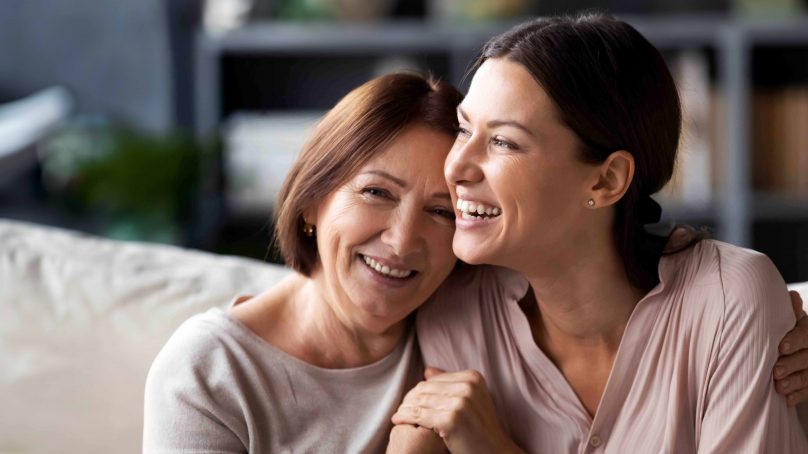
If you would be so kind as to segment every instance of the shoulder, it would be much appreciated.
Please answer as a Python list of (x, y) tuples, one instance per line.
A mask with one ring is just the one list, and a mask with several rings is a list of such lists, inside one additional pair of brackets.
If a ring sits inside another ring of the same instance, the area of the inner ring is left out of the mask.
[(718, 284), (726, 295), (749, 294), (758, 294), (769, 289), (781, 287), (785, 290), (785, 284), (779, 272), (769, 258), (763, 253), (714, 240), (702, 240), (690, 248), (667, 257), (663, 265), (673, 269), (663, 270), (676, 277), (672, 279), (680, 283), (685, 282), (689, 285), (696, 286), (711, 284)]
[(231, 333), (225, 313), (218, 309), (212, 309), (187, 320), (177, 329), (154, 360), (147, 376), (144, 395), (144, 427), (143, 436), (144, 450), (178, 452), (194, 446), (198, 452), (242, 452), (249, 443), (248, 419), (244, 416), (248, 394), (243, 381), (238, 378), (241, 365), (236, 336)]
[[(679, 283), (691, 304), (695, 301), (720, 311), (724, 329), (740, 329), (780, 337), (793, 323), (794, 319), (785, 282), (772, 262), (765, 254), (714, 240), (704, 240), (672, 257)], [(711, 301), (700, 301), (707, 297)]]
[(236, 328), (222, 310), (215, 308), (190, 318), (178, 327), (154, 359), (147, 378), (147, 391), (153, 387), (175, 386), (184, 388), (202, 385), (220, 375), (211, 372), (237, 367), (233, 357), (236, 357), (242, 343), (235, 332)]

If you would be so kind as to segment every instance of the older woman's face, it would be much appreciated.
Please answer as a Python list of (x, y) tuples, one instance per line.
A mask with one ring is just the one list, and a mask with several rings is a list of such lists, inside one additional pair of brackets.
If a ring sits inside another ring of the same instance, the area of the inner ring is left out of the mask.
[(448, 275), (456, 261), (451, 247), (454, 230), (454, 211), (443, 173), (443, 163), (452, 144), (452, 136), (421, 126), (412, 126), (401, 133), (391, 146), (366, 163), (348, 182), (333, 192), (316, 210), (317, 243), (325, 292), (341, 317), (347, 318), (371, 331), (383, 331), (404, 318), (425, 301)]
[(460, 132), (445, 164), (445, 176), (452, 192), (458, 214), (453, 245), (454, 251), (460, 259), (473, 264), (490, 263), (518, 269), (535, 258), (537, 253), (552, 257), (553, 253), (582, 233), (580, 222), (588, 197), (587, 186), (596, 168), (580, 161), (577, 157), (578, 138), (561, 121), (553, 102), (522, 65), (506, 59), (491, 59), (482, 64), (474, 76), (468, 94), (458, 109)]

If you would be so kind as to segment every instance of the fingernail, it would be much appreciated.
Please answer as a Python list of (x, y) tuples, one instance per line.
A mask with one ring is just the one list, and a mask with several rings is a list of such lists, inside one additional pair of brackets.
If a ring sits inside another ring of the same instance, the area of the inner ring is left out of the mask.
[(783, 344), (783, 351), (787, 353), (791, 351), (791, 347), (790, 343), (787, 342)]
[(776, 367), (775, 370), (775, 376), (779, 378), (783, 377), (785, 373), (785, 369), (782, 367)]
[(781, 382), (784, 389), (787, 390), (789, 389), (789, 384), (790, 386), (789, 380), (784, 380)]

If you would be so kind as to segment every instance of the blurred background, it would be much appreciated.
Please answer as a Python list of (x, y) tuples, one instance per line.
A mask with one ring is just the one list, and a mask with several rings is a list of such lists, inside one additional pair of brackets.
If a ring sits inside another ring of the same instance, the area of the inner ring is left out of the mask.
[(613, 13), (633, 24), (663, 51), (679, 84), (687, 119), (676, 178), (659, 196), (667, 220), (711, 227), (719, 239), (764, 251), (774, 260), (787, 281), (808, 281), (808, 11), (805, 0), (500, 0), (70, 0), (0, 0), (0, 217), (68, 228), (119, 239), (166, 243), (221, 253), (278, 260), (270, 249), (272, 204), (283, 177), (316, 119), (352, 88), (377, 75), (399, 69), (425, 70), (467, 89), (469, 65), (486, 39), (527, 17), (592, 9)]

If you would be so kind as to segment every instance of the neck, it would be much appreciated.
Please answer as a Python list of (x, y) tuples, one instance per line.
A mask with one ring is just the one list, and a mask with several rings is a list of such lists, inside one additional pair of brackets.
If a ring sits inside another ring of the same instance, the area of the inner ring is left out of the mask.
[[(598, 243), (588, 242), (581, 248), (566, 248), (564, 253), (556, 254), (553, 259), (534, 264), (530, 269), (522, 270), (534, 290), (538, 310), (532, 318), (531, 323), (536, 341), (551, 357), (555, 356), (561, 359), (568, 354), (585, 350), (587, 354), (614, 357), (630, 315), (643, 294), (631, 285), (626, 275), (622, 261), (610, 239), (606, 238)], [(584, 263), (580, 257), (589, 257)]]
[(294, 326), (291, 330), (296, 339), (294, 343), (299, 346), (301, 357), (309, 363), (325, 368), (346, 368), (359, 367), (373, 363), (385, 357), (393, 351), (408, 331), (408, 323), (406, 319), (397, 322), (378, 331), (370, 330), (362, 326), (337, 304), (325, 289), (321, 278), (316, 271), (311, 278), (305, 280), (292, 297), (289, 307), (290, 321)]

